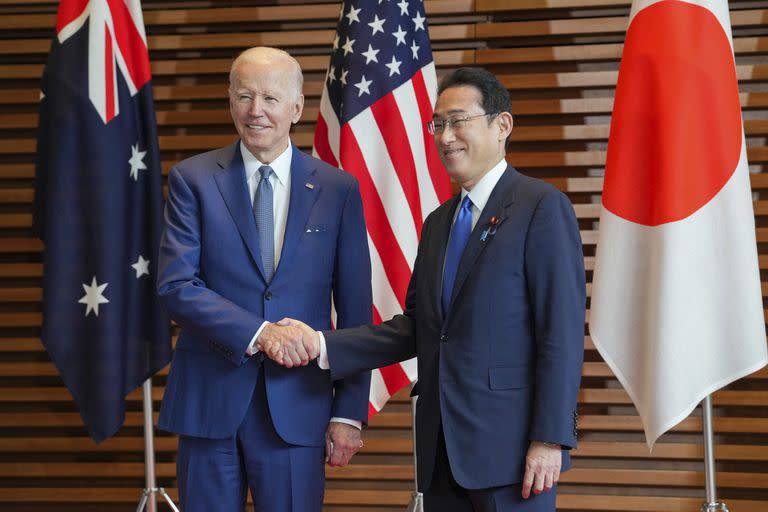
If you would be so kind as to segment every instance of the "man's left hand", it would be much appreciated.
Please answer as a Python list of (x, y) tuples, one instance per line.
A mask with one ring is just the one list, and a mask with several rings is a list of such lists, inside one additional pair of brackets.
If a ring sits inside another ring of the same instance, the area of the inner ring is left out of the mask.
[(347, 465), (352, 457), (363, 445), (361, 438), (361, 430), (354, 426), (344, 423), (332, 421), (329, 424), (326, 434), (326, 462), (333, 467), (342, 467)]
[(558, 445), (551, 446), (537, 441), (531, 441), (526, 457), (526, 469), (522, 484), (522, 497), (526, 500), (530, 495), (532, 489), (535, 495), (548, 491), (558, 482), (562, 463), (562, 448)]

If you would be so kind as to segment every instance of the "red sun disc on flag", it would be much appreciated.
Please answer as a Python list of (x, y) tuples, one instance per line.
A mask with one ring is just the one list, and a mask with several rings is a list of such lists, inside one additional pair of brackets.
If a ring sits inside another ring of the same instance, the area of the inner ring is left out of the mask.
[(740, 157), (742, 138), (742, 124), (734, 59), (728, 37), (712, 12), (699, 6), (675, 0), (665, 0), (643, 9), (635, 16), (628, 29), (616, 92), (608, 149), (603, 197), (603, 205), (615, 215), (639, 224), (654, 226), (686, 218), (708, 203), (725, 185), (735, 170)]

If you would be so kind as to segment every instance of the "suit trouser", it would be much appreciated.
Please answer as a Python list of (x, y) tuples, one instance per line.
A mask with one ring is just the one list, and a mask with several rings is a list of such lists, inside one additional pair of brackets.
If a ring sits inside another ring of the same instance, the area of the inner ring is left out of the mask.
[(323, 506), (325, 447), (307, 447), (288, 444), (280, 438), (273, 426), (267, 402), (263, 370), (259, 375), (252, 399), (244, 420), (233, 437), (222, 439), (210, 439), (180, 436), (177, 461), (177, 476), (181, 511), (186, 512), (240, 512), (245, 509), (247, 489), (250, 488), (256, 512), (320, 512)]
[[(556, 485), (550, 491), (537, 495), (531, 494), (528, 499), (523, 499), (521, 495), (521, 484), (481, 489), (467, 489), (460, 486), (455, 480), (451, 471), (441, 425), (439, 434), (432, 482), (424, 493), (424, 500), (425, 512), (555, 512)], [(477, 454), (479, 458), (485, 454)]]

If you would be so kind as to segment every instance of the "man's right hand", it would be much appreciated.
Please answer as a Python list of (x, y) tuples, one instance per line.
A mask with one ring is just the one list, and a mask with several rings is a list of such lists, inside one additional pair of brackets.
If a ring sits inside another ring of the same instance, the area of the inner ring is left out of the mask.
[(257, 339), (257, 348), (274, 361), (288, 368), (305, 365), (319, 356), (320, 350), (319, 337), (316, 331), (300, 321), (288, 318), (284, 318), (278, 322), (266, 325)]

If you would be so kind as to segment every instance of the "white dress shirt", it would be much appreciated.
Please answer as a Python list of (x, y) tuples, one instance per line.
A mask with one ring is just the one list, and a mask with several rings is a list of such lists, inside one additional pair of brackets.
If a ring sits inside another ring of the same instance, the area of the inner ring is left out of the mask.
[[(268, 165), (272, 168), (273, 172), (270, 176), (269, 181), (273, 189), (274, 248), (274, 265), (277, 270), (281, 254), (288, 214), (290, 198), (291, 175), (290, 170), (292, 159), (292, 145), (289, 143), (286, 149)], [(252, 205), (261, 177), (259, 168), (265, 164), (259, 161), (245, 146), (241, 140), (240, 149), (244, 165), (246, 180)], [(271, 322), (264, 321), (252, 338), (246, 353), (252, 355), (258, 351), (255, 345), (258, 337), (266, 325)], [(359, 421), (345, 418), (332, 417), (330, 421), (344, 423), (360, 428), (363, 424)]]
[[(462, 187), (459, 205), (466, 195), (469, 195), (472, 205), (472, 228), (474, 228), (479, 219), (482, 212), (485, 207), (492, 192), (507, 167), (507, 162), (503, 159), (481, 178), (470, 192)], [(458, 214), (459, 208), (457, 208), (453, 218), (454, 223)]]
[[(269, 181), (273, 189), (274, 248), (274, 265), (276, 270), (279, 263), (283, 244), (290, 198), (290, 192), (291, 176), (290, 169), (292, 158), (292, 145), (289, 143), (286, 149), (268, 165), (272, 168), (273, 172), (270, 176)], [(261, 177), (259, 168), (265, 164), (259, 161), (245, 146), (241, 140), (240, 148), (245, 170), (246, 181), (248, 186), (250, 199), (252, 205)], [(246, 352), (251, 356), (259, 350), (255, 348), (256, 340), (263, 329), (269, 322), (265, 321), (255, 333)]]
[[(461, 188), (460, 203), (466, 195), (469, 195), (472, 205), (472, 228), (474, 228), (479, 219), (482, 212), (486, 205), (491, 194), (507, 167), (507, 163), (503, 158), (481, 178), (471, 191)], [(320, 354), (318, 358), (318, 366), (322, 369), (330, 369), (325, 339), (322, 332), (318, 331), (319, 335), (320, 350)], [(459, 209), (457, 207), (452, 221), (455, 222)]]

